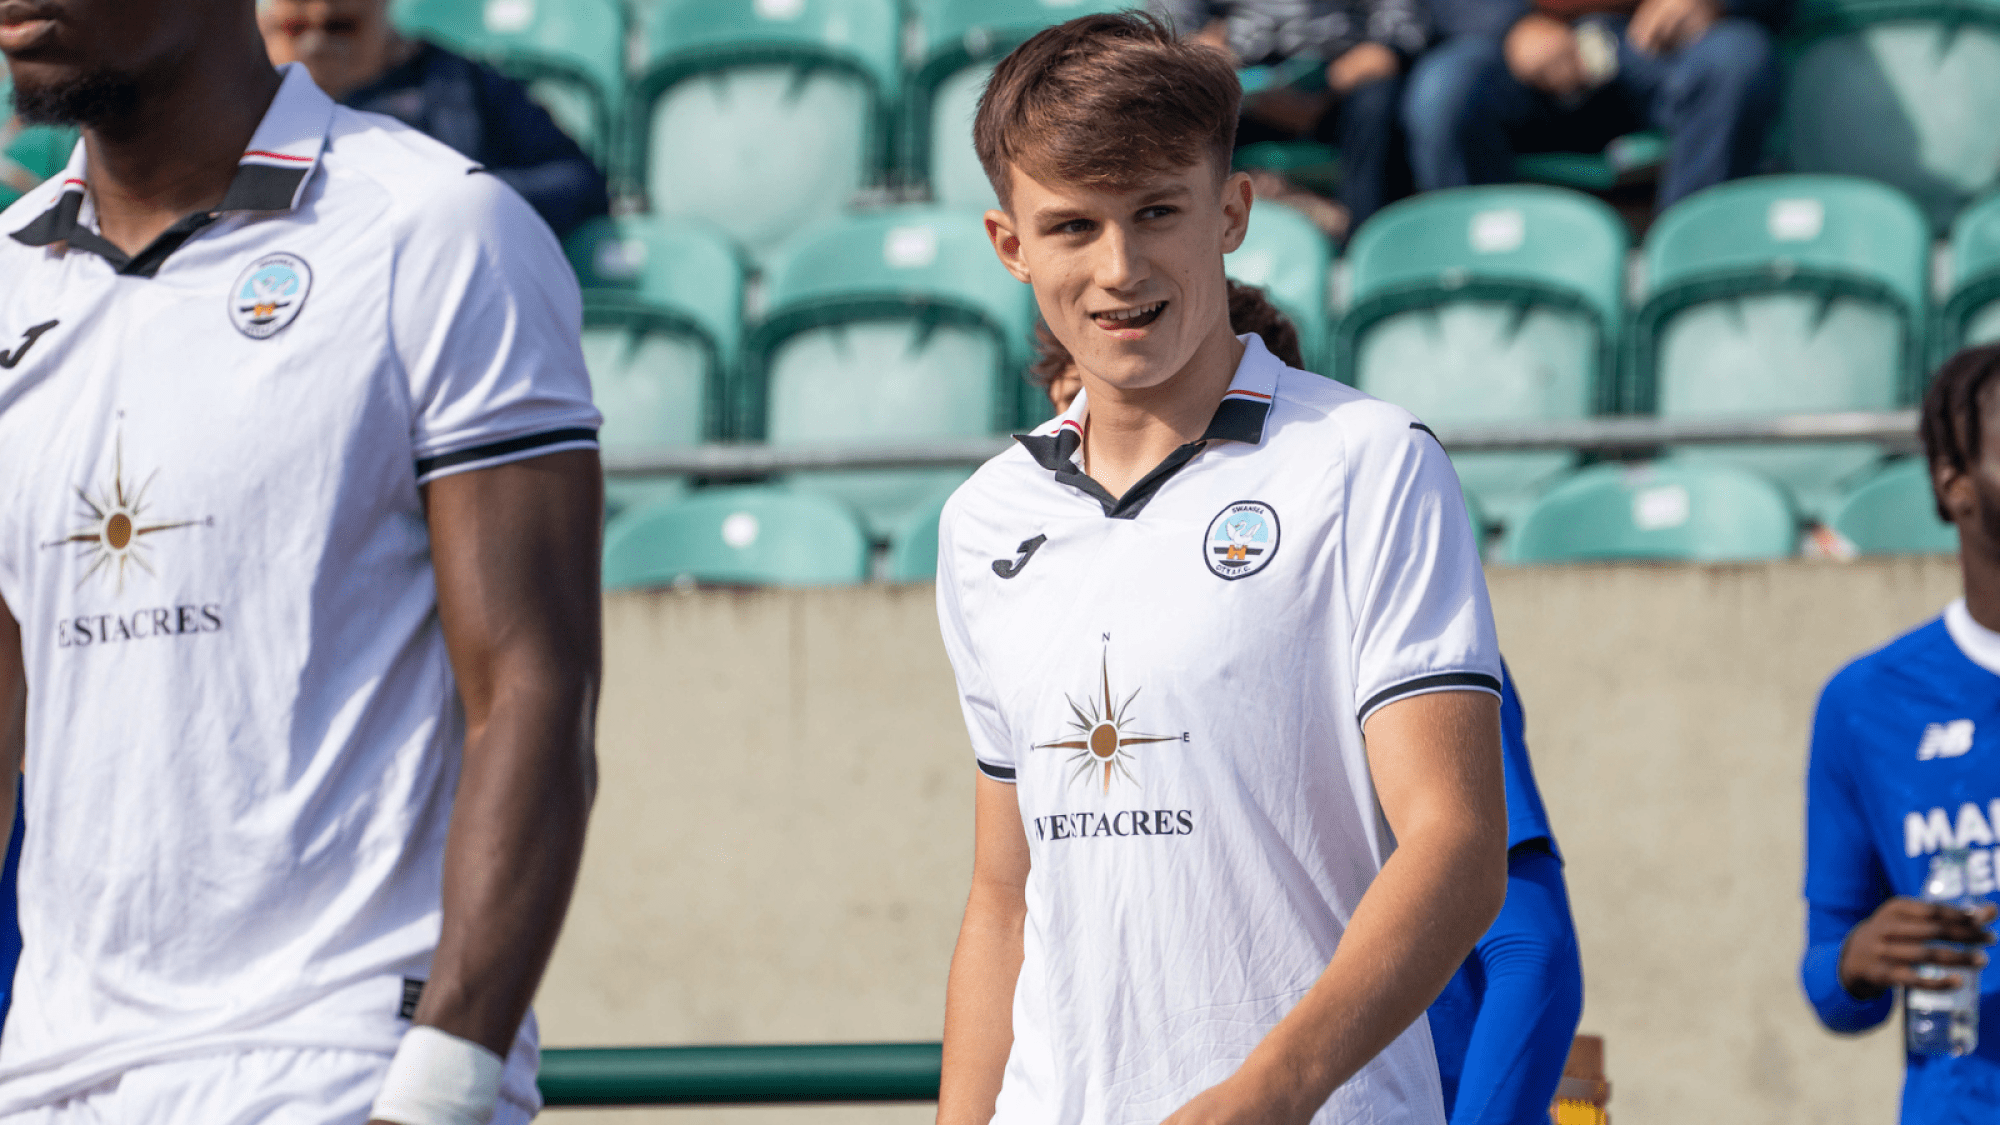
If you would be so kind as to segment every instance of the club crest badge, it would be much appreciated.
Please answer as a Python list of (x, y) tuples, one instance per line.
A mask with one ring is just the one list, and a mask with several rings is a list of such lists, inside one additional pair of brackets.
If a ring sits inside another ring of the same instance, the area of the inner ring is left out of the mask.
[(1280, 523), (1276, 512), (1270, 505), (1256, 501), (1239, 501), (1226, 506), (1211, 522), (1204, 537), (1203, 554), (1204, 562), (1213, 573), (1226, 580), (1236, 580), (1258, 572), (1269, 565), (1280, 545)]
[(312, 277), (310, 268), (302, 258), (288, 253), (276, 253), (260, 257), (246, 268), (231, 288), (227, 307), (231, 321), (244, 336), (261, 340), (276, 334), (296, 319), (308, 295)]

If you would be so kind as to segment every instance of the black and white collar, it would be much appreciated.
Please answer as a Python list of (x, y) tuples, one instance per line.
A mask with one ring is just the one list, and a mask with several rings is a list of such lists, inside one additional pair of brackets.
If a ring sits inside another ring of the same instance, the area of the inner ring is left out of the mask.
[(154, 277), (169, 256), (199, 231), (227, 213), (239, 212), (283, 212), (295, 209), (321, 156), (335, 104), (313, 83), (303, 64), (291, 63), (284, 68), (281, 86), (256, 130), (218, 209), (185, 214), (137, 254), (129, 255), (99, 235), (88, 193), (86, 147), (80, 139), (59, 179), (57, 194), (51, 205), (10, 235), (21, 244), (38, 247), (59, 244), (101, 255), (121, 275)]

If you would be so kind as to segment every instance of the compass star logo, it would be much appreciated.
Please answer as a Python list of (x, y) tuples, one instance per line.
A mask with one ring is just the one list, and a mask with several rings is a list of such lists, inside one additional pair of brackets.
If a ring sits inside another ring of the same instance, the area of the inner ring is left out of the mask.
[(1137, 758), (1129, 749), (1137, 745), (1185, 741), (1185, 735), (1161, 735), (1142, 733), (1133, 729), (1131, 708), (1140, 691), (1135, 689), (1121, 700), (1115, 699), (1109, 675), (1107, 650), (1102, 662), (1099, 689), (1081, 700), (1064, 695), (1071, 712), (1070, 729), (1063, 737), (1034, 745), (1034, 749), (1065, 749), (1074, 751), (1066, 761), (1073, 769), (1070, 779), (1073, 783), (1101, 770), (1103, 792), (1108, 793), (1114, 771), (1135, 784), (1139, 783), (1132, 770)]
[(147, 498), (157, 471), (133, 488), (122, 460), (122, 435), (115, 439), (111, 480), (93, 491), (80, 486), (75, 489), (80, 506), (76, 516), (82, 525), (63, 538), (44, 546), (52, 548), (74, 544), (90, 563), (76, 584), (80, 588), (96, 574), (115, 579), (117, 591), (122, 593), (128, 565), (155, 574), (149, 558), (152, 548), (146, 537), (199, 524), (202, 520), (163, 520), (153, 517)]

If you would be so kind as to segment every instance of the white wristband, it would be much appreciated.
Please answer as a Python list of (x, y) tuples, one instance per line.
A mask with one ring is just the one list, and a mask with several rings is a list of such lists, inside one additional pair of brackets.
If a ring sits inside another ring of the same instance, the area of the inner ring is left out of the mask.
[(489, 1125), (497, 1103), (504, 1064), (500, 1056), (482, 1046), (429, 1026), (417, 1025), (405, 1034), (392, 1060), (371, 1112), (371, 1118), (401, 1125)]

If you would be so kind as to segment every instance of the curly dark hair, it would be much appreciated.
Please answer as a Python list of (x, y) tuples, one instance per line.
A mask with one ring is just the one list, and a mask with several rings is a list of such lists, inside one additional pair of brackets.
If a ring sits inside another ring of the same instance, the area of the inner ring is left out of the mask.
[[(1268, 350), (1289, 367), (1304, 369), (1298, 332), (1287, 316), (1268, 300), (1263, 289), (1231, 280), (1227, 282), (1231, 328), (1238, 334), (1253, 333), (1261, 337)], [(1046, 389), (1055, 376), (1072, 363), (1071, 353), (1042, 321), (1036, 323), (1037, 358), (1028, 368), (1029, 377), (1036, 386)]]
[[(2000, 343), (1965, 348), (1942, 363), (1923, 398), (1919, 429), (1927, 461), (1934, 470), (1941, 465), (1966, 473), (1980, 456), (1982, 438), (1981, 411), (1984, 396), (2000, 371)], [(1934, 498), (1941, 519), (1954, 522), (1940, 495)]]

